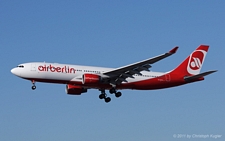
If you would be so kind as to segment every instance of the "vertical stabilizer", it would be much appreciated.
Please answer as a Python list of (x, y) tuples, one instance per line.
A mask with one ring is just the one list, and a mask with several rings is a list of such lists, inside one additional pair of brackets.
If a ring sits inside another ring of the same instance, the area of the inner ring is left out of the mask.
[(204, 62), (204, 60), (208, 51), (209, 47), (208, 45), (200, 45), (197, 49), (190, 54), (179, 66), (172, 71), (172, 73), (176, 73), (186, 75), (195, 75), (199, 74)]

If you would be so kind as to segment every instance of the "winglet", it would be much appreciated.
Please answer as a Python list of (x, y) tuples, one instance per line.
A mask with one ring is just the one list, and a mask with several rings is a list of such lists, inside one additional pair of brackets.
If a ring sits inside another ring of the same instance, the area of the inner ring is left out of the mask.
[(176, 53), (177, 49), (178, 51), (178, 46), (175, 47), (171, 50), (168, 52), (172, 54)]

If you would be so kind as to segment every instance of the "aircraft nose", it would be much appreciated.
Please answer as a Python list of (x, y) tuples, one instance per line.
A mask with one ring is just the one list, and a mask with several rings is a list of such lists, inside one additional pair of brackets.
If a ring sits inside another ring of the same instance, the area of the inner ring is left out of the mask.
[(18, 76), (18, 74), (19, 76), (18, 71), (16, 71), (16, 68), (12, 68), (14, 69), (11, 69), (11, 73)]
[(11, 68), (11, 73), (14, 74), (15, 74), (15, 68), (13, 68), (12, 70)]

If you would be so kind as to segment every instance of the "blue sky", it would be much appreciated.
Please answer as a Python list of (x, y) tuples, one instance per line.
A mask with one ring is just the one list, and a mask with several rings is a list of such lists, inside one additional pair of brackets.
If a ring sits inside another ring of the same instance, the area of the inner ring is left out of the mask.
[[(190, 139), (184, 138), (179, 139), (172, 137), (179, 134), (190, 135), (204, 135), (217, 134), (223, 136), (217, 140), (224, 140), (225, 134), (225, 82), (224, 67), (225, 17), (224, 1), (156, 1), (68, 1), (52, 1), (48, 0), (42, 1), (13, 1), (0, 0), (0, 29), (1, 63), (0, 116), (0, 140), (15, 141), (29, 141), (52, 140), (59, 141), (63, 140), (72, 141), (77, 140), (82, 141), (91, 140), (95, 141), (104, 140), (110, 141), (119, 140), (135, 141), (140, 140), (165, 140), (169, 141), (178, 140), (199, 140), (194, 137)], [(174, 68), (182, 61), (200, 44), (206, 44), (210, 46), (202, 71), (217, 69), (218, 72), (207, 77), (204, 81), (174, 88), (159, 90), (147, 91), (123, 90), (123, 96), (118, 99), (112, 96), (112, 101), (107, 104), (103, 101), (98, 99), (99, 91), (91, 90), (87, 93), (80, 96), (70, 96), (65, 94), (65, 85), (37, 83), (37, 89), (32, 92), (30, 82), (19, 78), (11, 74), (10, 70), (17, 65), (25, 62), (40, 61), (110, 67), (119, 67), (158, 55), (167, 51), (176, 46), (180, 47), (176, 54), (153, 65), (152, 71), (168, 71)], [(205, 140), (215, 140), (211, 137)]]

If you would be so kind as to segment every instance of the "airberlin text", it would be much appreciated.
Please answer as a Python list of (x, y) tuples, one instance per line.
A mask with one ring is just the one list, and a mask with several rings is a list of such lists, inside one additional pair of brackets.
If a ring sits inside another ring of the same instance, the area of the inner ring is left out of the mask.
[(75, 69), (73, 68), (68, 67), (70, 66), (61, 66), (63, 67), (59, 66), (56, 67), (50, 64), (51, 65), (46, 65), (38, 66), (38, 70), (41, 71), (50, 72), (65, 73), (75, 73)]

